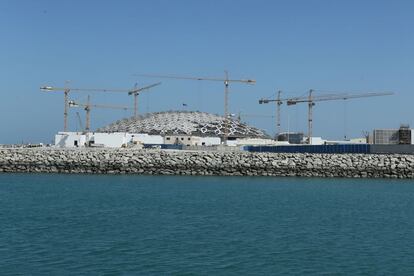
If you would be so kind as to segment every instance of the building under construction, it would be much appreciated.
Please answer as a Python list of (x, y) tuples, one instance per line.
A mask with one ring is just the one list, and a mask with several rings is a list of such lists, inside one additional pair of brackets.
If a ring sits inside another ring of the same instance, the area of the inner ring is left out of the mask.
[(409, 125), (400, 125), (402, 126), (398, 129), (375, 129), (373, 132), (373, 144), (385, 144), (389, 145), (396, 144), (412, 144), (414, 141), (413, 137), (414, 133), (409, 127)]
[(107, 126), (100, 128), (93, 132), (62, 132), (57, 134), (55, 138), (55, 145), (62, 147), (74, 147), (93, 146), (112, 147), (131, 146), (134, 144), (146, 144), (157, 145), (161, 144), (170, 145), (199, 146), (205, 146), (222, 145), (224, 138), (225, 124), (227, 124), (227, 144), (230, 146), (253, 145), (251, 144), (269, 145), (278, 143), (273, 140), (263, 131), (234, 119), (226, 119), (218, 115), (202, 112), (178, 111), (149, 113), (144, 115), (134, 116), (130, 118), (119, 120)]

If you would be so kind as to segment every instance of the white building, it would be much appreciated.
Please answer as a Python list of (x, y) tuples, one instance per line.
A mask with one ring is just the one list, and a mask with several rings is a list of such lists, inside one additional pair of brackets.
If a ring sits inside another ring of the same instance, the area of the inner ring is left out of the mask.
[(113, 148), (125, 147), (131, 140), (130, 136), (126, 133), (89, 133), (89, 145), (92, 146), (108, 147)]
[(354, 138), (350, 139), (350, 142), (353, 144), (367, 144), (367, 139), (366, 137), (363, 137), (359, 138)]
[(322, 138), (322, 137), (311, 137), (311, 145), (323, 145), (328, 141), (323, 139)]
[(209, 146), (220, 145), (221, 143), (221, 138), (219, 137), (200, 137), (200, 145), (203, 146)]
[(220, 145), (221, 143), (221, 138), (219, 137), (203, 137), (188, 135), (168, 135), (164, 137), (164, 139), (163, 143), (172, 145), (173, 144), (191, 146), (207, 146)]
[(163, 144), (164, 142), (164, 138), (160, 135), (151, 135), (144, 133), (137, 133), (139, 134), (133, 133), (135, 134), (129, 134), (133, 143), (150, 144)]
[(68, 148), (81, 147), (91, 146), (92, 147), (102, 147), (115, 148), (126, 147), (130, 145), (141, 144), (163, 144), (163, 137), (159, 135), (138, 134), (122, 133), (124, 132), (106, 133), (90, 132), (86, 133), (78, 132), (59, 132), (55, 137), (55, 146), (60, 147)]
[(55, 146), (58, 147), (70, 148), (79, 147), (83, 147), (86, 145), (87, 141), (87, 135), (81, 132), (57, 132), (59, 133), (55, 135)]

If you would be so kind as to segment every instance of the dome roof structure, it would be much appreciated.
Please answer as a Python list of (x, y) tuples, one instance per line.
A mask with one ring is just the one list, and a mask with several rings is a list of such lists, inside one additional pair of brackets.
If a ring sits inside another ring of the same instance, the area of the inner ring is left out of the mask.
[[(224, 117), (204, 112), (178, 111), (163, 112), (149, 113), (135, 117), (119, 120), (107, 126), (98, 129), (97, 132), (118, 132), (141, 133), (145, 133), (153, 135), (189, 135), (205, 137), (218, 137), (223, 136), (224, 130)], [(229, 137), (242, 138), (266, 138), (270, 137), (265, 132), (254, 127), (249, 126), (236, 120), (230, 119), (229, 124)]]

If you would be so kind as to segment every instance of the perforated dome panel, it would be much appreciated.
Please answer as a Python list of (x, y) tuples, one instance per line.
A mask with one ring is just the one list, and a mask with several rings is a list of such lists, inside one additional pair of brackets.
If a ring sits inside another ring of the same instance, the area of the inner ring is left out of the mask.
[[(116, 132), (145, 133), (155, 135), (179, 135), (210, 136), (223, 136), (224, 130), (224, 117), (204, 112), (174, 111), (162, 112), (148, 113), (137, 118), (133, 117), (126, 119), (120, 120), (105, 127), (98, 129), (97, 132)], [(248, 138), (269, 138), (266, 133), (254, 127), (249, 126), (236, 120), (229, 120), (229, 137)]]

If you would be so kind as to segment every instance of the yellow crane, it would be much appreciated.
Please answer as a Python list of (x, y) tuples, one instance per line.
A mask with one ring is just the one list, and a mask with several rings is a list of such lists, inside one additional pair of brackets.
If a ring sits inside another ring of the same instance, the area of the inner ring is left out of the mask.
[(86, 117), (85, 130), (87, 133), (90, 129), (90, 113), (92, 108), (101, 108), (116, 109), (127, 110), (132, 109), (132, 108), (121, 106), (107, 105), (95, 104), (91, 104), (90, 101), (90, 96), (88, 95), (87, 103), (79, 103), (72, 100), (71, 99), (68, 103), (68, 107), (83, 107), (86, 112)]
[(62, 87), (44, 86), (40, 87), (40, 90), (46, 92), (59, 92), (59, 91), (64, 93), (64, 131), (67, 131), (68, 107), (69, 109), (69, 94), (71, 91), (82, 92), (119, 92), (128, 93), (128, 95), (134, 95), (134, 116), (137, 116), (138, 106), (137, 108), (138, 97), (139, 93), (149, 89), (162, 83), (157, 83), (144, 87), (138, 87), (136, 86), (132, 89), (107, 89), (101, 88), (103, 89), (89, 88), (75, 88), (66, 86)]
[(235, 83), (256, 84), (256, 81), (252, 79), (229, 79), (228, 71), (224, 71), (225, 75), (224, 78), (218, 78), (196, 77), (183, 76), (169, 75), (143, 74), (134, 74), (134, 76), (148, 77), (153, 78), (179, 79), (185, 80), (206, 81), (216, 81), (224, 83), (224, 128), (223, 143), (227, 146), (228, 132), (228, 121), (229, 119), (228, 104), (229, 84), (234, 82)]
[(351, 94), (347, 93), (327, 94), (314, 96), (313, 93), (318, 92), (310, 88), (308, 96), (302, 97), (297, 97), (285, 99), (270, 99), (272, 100), (267, 99), (263, 100), (263, 99), (259, 100), (259, 103), (267, 103), (276, 101), (281, 103), (285, 101), (288, 106), (293, 105), (300, 103), (308, 103), (308, 131), (307, 140), (308, 144), (311, 144), (313, 124), (313, 106), (315, 106), (315, 102), (327, 101), (338, 100), (344, 100), (357, 98), (361, 98), (372, 97), (393, 95), (395, 93), (389, 92), (375, 93), (371, 93)]

